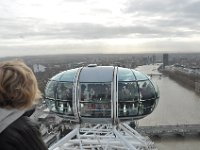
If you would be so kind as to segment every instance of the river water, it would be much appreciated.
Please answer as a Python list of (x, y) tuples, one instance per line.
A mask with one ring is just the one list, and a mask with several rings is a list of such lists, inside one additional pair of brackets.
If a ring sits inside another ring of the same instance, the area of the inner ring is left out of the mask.
[[(158, 76), (153, 76), (152, 79), (158, 86), (160, 91), (160, 99), (158, 105), (152, 114), (139, 121), (139, 125), (143, 126), (162, 125), (167, 125), (188, 124), (200, 124), (200, 98), (195, 92), (188, 89), (184, 87), (172, 80), (166, 76), (162, 76), (161, 78)], [(177, 137), (164, 137), (160, 139), (154, 140), (155, 143), (159, 150), (200, 150), (200, 136), (195, 136), (197, 137), (187, 137), (183, 138)], [(157, 70), (158, 65), (148, 65), (144, 66), (141, 66), (135, 69), (142, 72), (143, 72), (147, 74), (160, 74)]]

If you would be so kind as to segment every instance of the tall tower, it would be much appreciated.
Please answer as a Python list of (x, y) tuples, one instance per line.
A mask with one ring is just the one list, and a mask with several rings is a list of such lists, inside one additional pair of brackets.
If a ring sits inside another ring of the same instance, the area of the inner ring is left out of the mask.
[(153, 54), (152, 59), (152, 63), (155, 64), (156, 62), (156, 56), (157, 55)]
[(165, 66), (169, 65), (168, 54), (163, 54), (163, 68), (165, 68)]

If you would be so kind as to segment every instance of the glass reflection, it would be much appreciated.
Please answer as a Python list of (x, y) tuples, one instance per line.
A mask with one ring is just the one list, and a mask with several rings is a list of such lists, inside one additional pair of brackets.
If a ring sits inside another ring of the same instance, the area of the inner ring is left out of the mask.
[(136, 78), (138, 81), (141, 80), (147, 80), (148, 78), (146, 75), (138, 71), (132, 69), (133, 73), (135, 74)]
[(81, 100), (80, 100), (81, 116), (98, 117), (110, 117), (111, 115), (111, 84), (109, 83), (81, 83), (80, 86), (80, 94)]
[(72, 107), (70, 106), (71, 104), (69, 102), (57, 100), (49, 99), (47, 99), (45, 100), (49, 103), (47, 104), (50, 110), (57, 113), (68, 115), (73, 115)]
[(73, 83), (67, 82), (59, 82), (57, 86), (57, 99), (65, 100), (72, 101), (72, 95)]
[(136, 80), (134, 75), (133, 74), (133, 73), (130, 69), (124, 68), (119, 67), (118, 70), (118, 80), (121, 81), (135, 81)]
[(145, 100), (149, 99), (156, 98), (156, 94), (155, 89), (152, 84), (149, 80), (145, 80), (147, 81), (142, 81), (138, 82), (139, 87), (140, 95), (141, 100)]
[(154, 99), (150, 100), (142, 101), (139, 106), (139, 115), (146, 115), (152, 112), (155, 106), (155, 100), (157, 99)]
[(155, 106), (155, 102), (157, 98), (157, 95), (154, 87), (151, 81), (150, 83), (150, 80), (145, 80), (147, 81), (142, 81), (138, 82), (140, 95), (139, 113), (139, 115), (146, 115), (152, 112)]
[(69, 82), (63, 82), (49, 81), (49, 82), (46, 89), (45, 94), (46, 92), (46, 101), (48, 102), (47, 104), (51, 111), (53, 111), (59, 113), (71, 115), (73, 114), (72, 104), (73, 96), (72, 98), (73, 92), (72, 94), (73, 88), (73, 83)]
[(79, 69), (70, 69), (72, 70), (65, 71), (59, 80), (62, 81), (68, 81), (69, 83), (69, 81), (73, 82), (74, 79), (78, 70)]
[(45, 96), (49, 98), (56, 98), (57, 82), (58, 83), (57, 81), (49, 81), (46, 87), (45, 92)]
[(119, 117), (130, 116), (132, 116), (137, 115), (138, 111), (139, 94), (138, 87), (136, 82), (119, 82), (118, 85), (118, 111)]

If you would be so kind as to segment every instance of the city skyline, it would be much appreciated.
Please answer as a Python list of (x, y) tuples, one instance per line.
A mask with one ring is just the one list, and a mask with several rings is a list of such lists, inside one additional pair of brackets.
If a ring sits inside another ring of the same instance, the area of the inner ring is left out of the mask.
[(28, 1), (24, 0), (2, 0), (0, 3), (1, 24), (0, 37), (0, 57), (11, 56), (33, 55), (50, 54), (74, 54), (101, 53), (99, 54), (116, 53), (141, 53), (192, 52), (199, 52), (200, 43), (199, 26), (199, 14), (200, 1), (196, 0), (187, 1), (185, 0), (170, 0), (166, 1), (158, 0), (145, 0), (141, 1), (137, 0), (132, 1), (128, 0), (104, 0), (100, 1), (96, 0), (42, 0), (32, 0)]

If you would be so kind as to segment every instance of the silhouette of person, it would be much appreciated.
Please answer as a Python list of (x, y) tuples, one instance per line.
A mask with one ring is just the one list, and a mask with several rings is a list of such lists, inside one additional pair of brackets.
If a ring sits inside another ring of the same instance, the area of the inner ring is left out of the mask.
[(96, 98), (95, 97), (95, 92), (93, 88), (91, 88), (89, 92), (90, 99)]
[(140, 90), (142, 98), (143, 99), (147, 99), (148, 97), (147, 84), (148, 83), (144, 82), (141, 89)]

